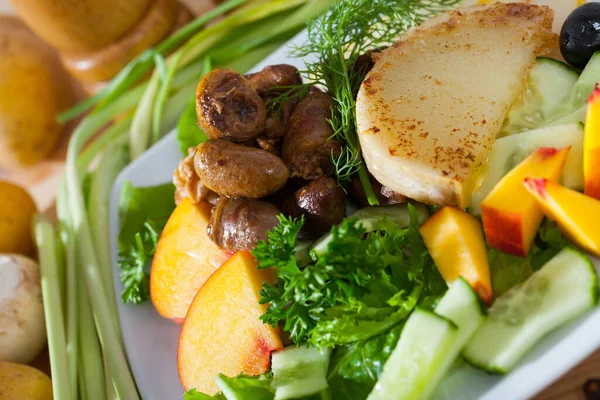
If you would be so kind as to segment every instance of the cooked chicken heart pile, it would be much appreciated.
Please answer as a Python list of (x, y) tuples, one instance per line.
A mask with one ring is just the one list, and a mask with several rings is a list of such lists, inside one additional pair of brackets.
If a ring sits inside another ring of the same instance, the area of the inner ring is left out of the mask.
[[(266, 232), (277, 225), (279, 214), (305, 218), (305, 224), (300, 234), (301, 239), (315, 239), (343, 220), (346, 212), (346, 191), (338, 185), (331, 159), (341, 151), (343, 145), (332, 136), (333, 132), (329, 122), (334, 99), (314, 86), (299, 102), (299, 96), (287, 96), (284, 104), (274, 101), (280, 94), (301, 83), (302, 79), (296, 67), (281, 64), (269, 66), (257, 73), (244, 76), (228, 69), (215, 70), (205, 76), (199, 83), (196, 93), (196, 107), (199, 127), (205, 132), (209, 139), (190, 151), (175, 171), (173, 181), (176, 187), (175, 199), (177, 203), (187, 197), (194, 203), (206, 201), (214, 205), (207, 231), (209, 237), (219, 246), (233, 251), (253, 249), (258, 241), (267, 239)], [(376, 189), (383, 204), (405, 201), (404, 198), (378, 185)], [(360, 203), (364, 203), (364, 194), (358, 184), (348, 184), (349, 191)]]

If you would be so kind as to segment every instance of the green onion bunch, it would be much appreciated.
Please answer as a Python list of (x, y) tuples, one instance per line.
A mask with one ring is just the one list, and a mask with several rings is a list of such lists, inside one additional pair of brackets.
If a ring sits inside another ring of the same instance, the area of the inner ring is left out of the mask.
[[(244, 73), (300, 31), (308, 20), (315, 18), (332, 4), (334, 0), (229, 0), (193, 21), (152, 49), (146, 51), (133, 60), (103, 89), (72, 109), (60, 115), (59, 120), (64, 123), (88, 112), (74, 131), (68, 147), (65, 175), (61, 183), (57, 199), (58, 221), (55, 225), (41, 215), (33, 221), (40, 258), (43, 294), (55, 399), (67, 400), (82, 399), (140, 399), (128, 364), (120, 329), (110, 256), (108, 221), (109, 194), (114, 181), (122, 169), (174, 128), (185, 129), (185, 124), (195, 124), (188, 111), (193, 108), (195, 89), (201, 77), (213, 68), (230, 68)], [(153, 69), (149, 81), (141, 81)]]

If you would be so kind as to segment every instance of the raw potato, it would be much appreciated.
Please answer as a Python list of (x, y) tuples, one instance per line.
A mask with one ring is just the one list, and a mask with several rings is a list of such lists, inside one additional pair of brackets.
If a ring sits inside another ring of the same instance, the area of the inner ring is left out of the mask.
[(131, 60), (145, 50), (154, 46), (167, 36), (173, 27), (179, 8), (177, 0), (155, 0), (141, 20), (124, 36), (105, 46), (92, 52), (85, 52), (65, 53), (60, 56), (65, 66), (74, 77), (82, 81), (89, 82), (106, 81), (113, 77)]
[(14, 167), (32, 165), (46, 156), (54, 150), (62, 135), (63, 127), (56, 120), (56, 115), (67, 108), (74, 101), (70, 78), (54, 51), (39, 39), (21, 23), (12, 17), (0, 16), (0, 167)]
[(0, 253), (17, 253), (27, 255), (32, 254), (34, 248), (33, 239), (31, 231), (31, 220), (36, 211), (36, 206), (30, 195), (22, 188), (14, 184), (8, 182), (0, 181)]
[[(43, 305), (41, 294), (39, 266), (36, 262), (26, 257), (15, 254), (0, 255), (0, 361), (5, 361), (23, 363), (29, 363), (39, 354), (46, 344), (46, 334)], [(1, 395), (0, 399), (5, 399)]]
[(62, 51), (79, 52), (86, 52), (103, 47), (118, 40), (129, 32), (140, 20), (148, 10), (153, 1), (148, 0), (28, 0), (11, 0), (12, 5), (25, 21), (44, 40)]
[(42, 372), (34, 368), (24, 365), (7, 362), (0, 362), (0, 399), (5, 400), (53, 400), (52, 383), (49, 377)]

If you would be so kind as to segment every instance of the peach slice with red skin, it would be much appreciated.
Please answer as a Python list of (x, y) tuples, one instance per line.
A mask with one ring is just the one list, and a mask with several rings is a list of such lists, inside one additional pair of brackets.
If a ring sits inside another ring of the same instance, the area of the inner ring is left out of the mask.
[(205, 201), (194, 205), (187, 197), (179, 204), (170, 217), (159, 239), (150, 272), (150, 291), (151, 299), (157, 311), (164, 317), (180, 322), (184, 319), (191, 303), (199, 289), (206, 281), (233, 253), (221, 249), (211, 241), (206, 232), (212, 206)]
[(501, 251), (519, 256), (525, 257), (536, 235), (543, 218), (543, 213), (536, 201), (529, 194), (523, 185), (523, 180), (528, 177), (535, 178), (544, 178), (554, 181), (559, 179), (570, 148), (557, 149), (553, 148), (539, 148), (502, 178), (481, 204), (482, 220), (486, 238), (489, 245)]
[(488, 261), (484, 238), (480, 223), (476, 218), (460, 210), (450, 207), (443, 207), (421, 226), (420, 232), (429, 251), (440, 273), (446, 282), (450, 285), (461, 276), (467, 281), (486, 304), (490, 304), (493, 295)]
[(561, 186), (554, 182), (544, 179), (525, 179), (524, 185), (536, 200), (548, 218), (557, 222), (562, 232), (581, 248), (596, 256), (600, 257), (600, 201), (580, 193)]
[(194, 388), (203, 393), (214, 394), (218, 389), (214, 381), (215, 376), (220, 373), (230, 377), (243, 373), (249, 375), (258, 375), (268, 371), (270, 364), (270, 355), (272, 351), (281, 350), (283, 345), (278, 331), (258, 318), (267, 310), (267, 304), (259, 304), (262, 282), (274, 283), (276, 275), (272, 269), (257, 269), (256, 261), (250, 252), (238, 252), (214, 273), (198, 292), (184, 321), (178, 347), (178, 367), (180, 379), (185, 391)]
[(600, 89), (596, 83), (596, 87), (589, 99), (588, 104), (585, 127), (584, 128), (584, 153), (583, 157), (584, 169), (584, 193), (589, 196), (600, 199)]

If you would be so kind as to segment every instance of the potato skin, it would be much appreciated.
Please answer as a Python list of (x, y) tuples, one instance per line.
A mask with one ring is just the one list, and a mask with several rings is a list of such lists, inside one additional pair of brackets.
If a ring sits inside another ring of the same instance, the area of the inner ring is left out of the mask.
[(29, 366), (13, 363), (0, 361), (0, 399), (7, 400), (53, 400), (52, 383), (49, 377), (44, 373), (36, 369)]
[(47, 343), (46, 329), (42, 299), (39, 265), (34, 261), (26, 257), (15, 254), (0, 254), (0, 281), (4, 290), (0, 294), (0, 361), (28, 363), (34, 360)]
[(54, 0), (50, 1), (28, 0), (11, 0), (12, 5), (19, 14), (37, 33), (44, 40), (62, 51), (77, 52), (86, 52), (106, 46), (127, 34), (140, 20), (147, 12), (153, 0), (84, 0)]
[(0, 253), (15, 253), (27, 255), (32, 255), (34, 248), (33, 239), (31, 229), (31, 220), (37, 209), (35, 203), (27, 191), (20, 187), (12, 183), (4, 181), (0, 181)]
[[(153, 0), (145, 14), (130, 30), (116, 40), (92, 51), (62, 53), (61, 58), (65, 66), (74, 77), (84, 82), (96, 82), (110, 80), (135, 57), (147, 49), (155, 46), (168, 35), (173, 27), (179, 8), (176, 0)], [(125, 4), (128, 2), (119, 2)]]
[(56, 120), (56, 115), (72, 104), (74, 98), (70, 77), (60, 62), (56, 53), (20, 23), (9, 17), (0, 17), (0, 167), (18, 167), (32, 165), (51, 153), (55, 148), (62, 136), (63, 128)]

